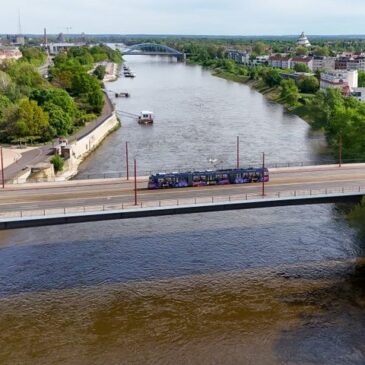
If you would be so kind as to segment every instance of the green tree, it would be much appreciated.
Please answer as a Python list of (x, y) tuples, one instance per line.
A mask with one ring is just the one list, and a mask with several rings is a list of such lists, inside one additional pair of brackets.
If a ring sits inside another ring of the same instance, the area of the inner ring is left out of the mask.
[(321, 47), (319, 46), (315, 48), (314, 53), (317, 56), (329, 56), (330, 54), (330, 50), (328, 46), (325, 46)]
[(253, 47), (253, 52), (257, 55), (261, 55), (265, 54), (266, 48), (266, 47), (265, 43), (261, 42), (256, 42)]
[(27, 47), (21, 47), (20, 51), (21, 50), (23, 58), (22, 58), (21, 62), (25, 61), (30, 63), (36, 66), (39, 66), (45, 63), (47, 56), (44, 50), (39, 47), (31, 47), (25, 46)]
[(358, 86), (361, 87), (365, 87), (365, 72), (363, 71), (358, 71)]
[(290, 79), (286, 80), (282, 80), (280, 84), (281, 93), (280, 94), (280, 98), (285, 101), (288, 105), (294, 106), (298, 103), (299, 95), (299, 91), (297, 86), (294, 80)]
[(50, 103), (58, 106), (68, 115), (73, 119), (76, 117), (77, 111), (77, 107), (73, 99), (65, 90), (54, 88), (47, 89), (36, 89), (32, 91), (30, 95), (30, 99), (37, 101), (38, 105), (42, 106), (46, 104), (46, 103)]
[(304, 56), (308, 55), (308, 48), (304, 46), (297, 46), (295, 50), (295, 54), (299, 56)]
[(296, 63), (294, 66), (294, 70), (297, 72), (304, 72), (308, 73), (311, 72), (311, 71), (307, 65), (303, 63)]
[(5, 96), (0, 94), (0, 123), (2, 123), (3, 119), (4, 112), (7, 108), (11, 106), (11, 102), (10, 99)]
[(39, 107), (35, 101), (31, 101), (27, 99), (22, 99), (19, 104), (19, 105), (5, 109), (3, 126), (9, 139), (15, 139), (21, 137), (29, 138), (29, 140), (41, 139), (45, 140), (46, 133), (49, 127), (49, 121), (48, 114), (40, 107)]
[(98, 79), (102, 81), (103, 80), (105, 76), (106, 70), (105, 66), (102, 65), (98, 65), (95, 69), (93, 73), (97, 78)]
[(10, 87), (12, 83), (11, 77), (6, 73), (4, 71), (0, 71), (0, 92), (4, 93)]
[(32, 65), (27, 63), (17, 62), (11, 65), (8, 71), (8, 73), (12, 79), (18, 86), (23, 87), (23, 90), (28, 90), (28, 94), (32, 88), (36, 88), (40, 87), (46, 83), (39, 73), (37, 69)]
[(59, 106), (50, 102), (45, 102), (43, 109), (48, 113), (49, 117), (49, 124), (53, 132), (54, 130), (54, 135), (51, 137), (59, 136), (63, 136), (67, 135), (72, 132), (73, 128), (73, 120), (69, 114), (65, 113), (63, 109)]
[(282, 78), (281, 78), (279, 70), (275, 69), (268, 69), (263, 78), (265, 82), (268, 86), (273, 87), (279, 85), (280, 85)]
[(309, 76), (311, 77), (304, 77), (299, 80), (298, 83), (299, 88), (302, 93), (314, 93), (318, 91), (319, 87), (319, 82), (317, 78), (313, 76)]

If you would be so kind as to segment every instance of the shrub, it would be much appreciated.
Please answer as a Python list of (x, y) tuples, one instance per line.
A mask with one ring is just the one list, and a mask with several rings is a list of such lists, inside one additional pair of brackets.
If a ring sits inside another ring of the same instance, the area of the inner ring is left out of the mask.
[(57, 155), (54, 155), (50, 161), (53, 165), (56, 173), (63, 170), (64, 164), (64, 160), (61, 156)]

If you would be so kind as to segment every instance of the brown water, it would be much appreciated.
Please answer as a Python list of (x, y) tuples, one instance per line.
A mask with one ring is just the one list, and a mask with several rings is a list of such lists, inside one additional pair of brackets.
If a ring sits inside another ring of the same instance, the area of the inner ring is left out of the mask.
[[(294, 207), (133, 220), (19, 230), (0, 233), (0, 364), (365, 364), (365, 240), (347, 224), (342, 209), (331, 205), (309, 207)], [(127, 139), (139, 157), (141, 169), (207, 165), (207, 157), (214, 157), (233, 165), (236, 134), (242, 135), (242, 156), (255, 163), (257, 153), (265, 149), (272, 160), (320, 160), (323, 140), (309, 132), (307, 125), (298, 118), (284, 113), (280, 106), (270, 103), (247, 87), (215, 78), (199, 67), (178, 64), (161, 59), (137, 57), (129, 62), (138, 77), (134, 80), (123, 79), (107, 86), (112, 90), (129, 90), (132, 99), (118, 101), (118, 108), (131, 112), (149, 108), (156, 112), (156, 124), (151, 128), (143, 128), (132, 120), (123, 120), (124, 127), (108, 138), (101, 148), (83, 166), (83, 175), (124, 169), (123, 144)]]

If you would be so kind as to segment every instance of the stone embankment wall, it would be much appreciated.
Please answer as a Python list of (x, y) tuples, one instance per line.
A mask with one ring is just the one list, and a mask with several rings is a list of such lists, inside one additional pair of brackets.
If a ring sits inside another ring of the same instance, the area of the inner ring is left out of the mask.
[(59, 178), (59, 180), (65, 180), (70, 178), (77, 174), (78, 170), (78, 167), (87, 156), (99, 146), (106, 136), (119, 126), (119, 121), (117, 117), (114, 111), (107, 119), (92, 131), (81, 138), (72, 143), (68, 146), (70, 158), (66, 160), (66, 162), (63, 173), (58, 175), (55, 179)]

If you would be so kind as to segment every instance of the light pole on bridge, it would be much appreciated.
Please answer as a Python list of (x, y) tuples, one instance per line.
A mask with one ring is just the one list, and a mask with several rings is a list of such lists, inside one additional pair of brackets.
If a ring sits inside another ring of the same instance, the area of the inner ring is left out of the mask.
[(265, 194), (265, 152), (263, 152), (262, 157), (262, 195), (264, 198)]
[(1, 154), (0, 158), (1, 166), (2, 184), (2, 187), (4, 190), (5, 186), (5, 176), (4, 169), (3, 152), (3, 148), (4, 147), (0, 146), (0, 156)]
[(129, 180), (129, 164), (128, 149), (128, 143), (127, 141), (125, 145), (126, 161), (126, 166), (127, 180)]
[(236, 142), (237, 146), (236, 145), (237, 153), (237, 163), (236, 165), (238, 170), (240, 167), (240, 148), (239, 143), (240, 145), (240, 139), (238, 135), (237, 137), (237, 144)]
[(339, 167), (342, 167), (342, 146), (343, 148), (342, 134), (340, 134), (339, 139)]
[(134, 158), (134, 202), (135, 200), (134, 205), (136, 206), (138, 205), (137, 198), (137, 165), (136, 158)]

